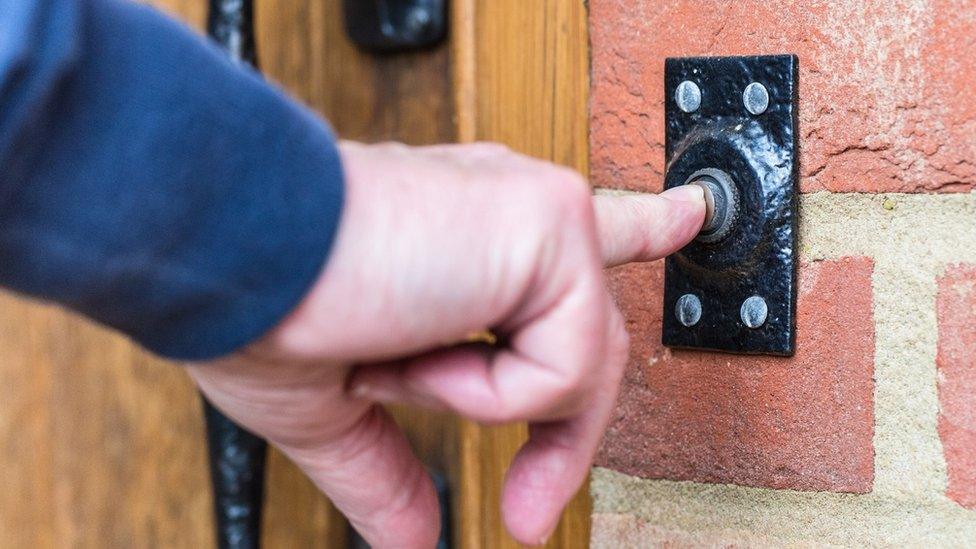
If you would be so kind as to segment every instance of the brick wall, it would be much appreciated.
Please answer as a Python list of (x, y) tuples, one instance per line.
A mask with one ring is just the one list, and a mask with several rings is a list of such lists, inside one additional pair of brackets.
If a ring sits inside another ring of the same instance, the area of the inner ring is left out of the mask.
[(611, 285), (628, 321), (634, 347), (620, 400), (593, 473), (593, 546), (601, 547), (660, 545), (763, 545), (939, 543), (976, 546), (976, 192), (976, 29), (976, 4), (971, 0), (863, 0), (821, 1), (589, 0), (592, 53), (591, 133), (592, 180), (599, 192), (660, 191), (663, 172), (663, 59), (668, 56), (794, 53), (800, 57), (801, 185), (796, 356), (790, 358), (752, 357), (673, 350), (660, 346), (663, 276), (661, 263), (626, 267), (611, 272)]

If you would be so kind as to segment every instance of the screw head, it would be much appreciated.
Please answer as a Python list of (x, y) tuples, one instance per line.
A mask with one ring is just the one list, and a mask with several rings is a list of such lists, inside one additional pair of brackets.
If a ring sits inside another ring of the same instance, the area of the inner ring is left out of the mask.
[(675, 308), (675, 314), (678, 321), (686, 327), (691, 327), (698, 323), (701, 317), (702, 309), (700, 300), (695, 294), (684, 294), (677, 300)]
[(698, 110), (701, 104), (701, 91), (697, 84), (691, 81), (687, 80), (682, 82), (676, 87), (674, 99), (681, 110), (686, 113), (690, 113)]
[(740, 308), (740, 317), (742, 321), (747, 327), (755, 329), (761, 326), (766, 322), (768, 314), (768, 307), (766, 302), (761, 296), (751, 296), (744, 301)]
[(759, 115), (765, 112), (769, 105), (769, 97), (768, 90), (761, 83), (755, 82), (751, 82), (745, 89), (743, 93), (743, 103), (748, 112), (754, 115)]

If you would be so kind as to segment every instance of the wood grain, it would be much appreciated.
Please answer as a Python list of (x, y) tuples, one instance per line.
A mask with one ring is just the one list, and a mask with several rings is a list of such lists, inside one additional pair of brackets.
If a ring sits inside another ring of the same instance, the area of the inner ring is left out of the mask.
[(427, 144), (454, 140), (453, 105), (451, 98), (449, 59), (447, 48), (417, 53), (385, 55), (371, 55), (360, 52), (344, 37), (339, 0), (277, 0), (258, 2), (257, 19), (259, 54), (264, 72), (294, 95), (324, 115), (344, 139), (368, 141), (398, 140), (413, 144)]
[[(448, 51), (444, 48), (412, 54), (376, 56), (358, 51), (344, 36), (338, 0), (278, 0), (258, 2), (256, 15), (258, 52), (263, 72), (294, 96), (322, 114), (342, 138), (371, 142), (397, 140), (413, 144), (427, 144), (454, 140)], [(274, 459), (271, 473), (266, 529), (268, 533), (289, 531), (286, 547), (341, 547), (338, 535), (340, 519), (326, 501), (301, 474), (284, 459)], [(454, 478), (457, 432), (456, 421), (451, 417), (398, 407), (393, 413), (407, 431), (415, 450), (428, 467)], [(286, 541), (279, 532), (275, 538), (273, 548)], [(310, 511), (318, 518), (310, 522), (305, 514)]]
[[(0, 547), (205, 547), (214, 545), (210, 495), (199, 397), (180, 367), (152, 357), (122, 338), (59, 309), (0, 294), (0, 520)], [(263, 68), (268, 77), (327, 117), (343, 137), (372, 141), (396, 139), (418, 144), (454, 140), (447, 49), (413, 55), (376, 58), (358, 52), (343, 38), (337, 0), (259, 0), (256, 25)], [(267, 547), (343, 547), (347, 526), (327, 501), (281, 454), (273, 453), (269, 461), (264, 543)], [(430, 465), (450, 472), (456, 432), (454, 419), (411, 411), (397, 411), (399, 420), (408, 425), (414, 446)], [(205, 0), (158, 0), (151, 3), (202, 31), (206, 13)]]
[[(489, 140), (503, 142), (515, 150), (575, 168), (582, 173), (588, 173), (588, 109), (589, 71), (586, 11), (583, 0), (455, 0), (452, 11), (455, 96), (459, 138), (463, 141)], [(461, 514), (460, 539), (462, 547), (518, 547), (505, 531), (497, 504), (505, 468), (528, 434), (524, 425), (489, 429), (465, 421), (461, 428), (460, 455), (461, 465)], [(567, 511), (547, 547), (571, 548), (588, 546), (590, 505), (587, 488), (582, 489)]]
[(3, 445), (3, 488), (0, 492), (0, 545), (6, 547), (99, 546), (206, 546), (212, 538), (203, 436), (196, 392), (181, 370), (143, 353), (124, 340), (63, 311), (4, 296), (0, 300), (0, 400), (0, 441)]
[[(0, 547), (206, 547), (214, 543), (199, 396), (180, 368), (150, 356), (123, 339), (62, 310), (0, 295), (0, 461)], [(359, 52), (343, 38), (338, 0), (262, 0), (258, 2), (257, 27), (261, 66), (269, 78), (325, 116), (344, 138), (372, 141), (394, 139), (416, 144), (477, 139), (502, 141), (520, 151), (566, 164), (586, 173), (588, 68), (585, 11), (581, 0), (455, 0), (452, 4), (451, 46), (423, 53), (374, 57)], [(456, 495), (456, 539), (461, 547), (514, 547), (505, 532), (498, 512), (498, 494), (504, 469), (525, 437), (525, 426), (489, 429), (422, 412), (399, 409), (395, 412), (426, 464), (447, 473)], [(269, 547), (342, 547), (346, 536), (345, 524), (323, 496), (280, 454), (270, 456), (264, 544)], [(584, 547), (588, 538), (589, 499), (582, 493), (564, 518), (549, 547)], [(157, 0), (152, 3), (202, 30), (206, 3), (202, 0)]]

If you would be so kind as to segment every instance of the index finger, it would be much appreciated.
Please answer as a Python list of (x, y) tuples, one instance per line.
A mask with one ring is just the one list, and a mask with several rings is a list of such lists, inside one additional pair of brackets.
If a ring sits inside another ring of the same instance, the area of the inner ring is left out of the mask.
[(657, 195), (648, 194), (597, 195), (593, 199), (597, 222), (597, 229), (604, 266), (611, 267), (631, 262), (652, 261), (673, 253), (689, 242), (698, 234), (705, 217), (705, 203), (702, 189), (696, 185), (681, 185)]

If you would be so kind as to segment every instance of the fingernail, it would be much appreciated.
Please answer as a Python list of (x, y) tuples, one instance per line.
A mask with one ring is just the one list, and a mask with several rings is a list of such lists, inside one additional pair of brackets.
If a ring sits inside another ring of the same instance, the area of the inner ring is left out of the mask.
[(350, 389), (350, 393), (352, 397), (359, 399), (364, 399), (368, 397), (372, 390), (372, 389), (368, 384), (362, 383), (355, 383)]
[(399, 401), (403, 396), (381, 385), (375, 385), (368, 382), (356, 382), (349, 387), (348, 394), (355, 399), (362, 399), (382, 403)]
[(660, 196), (672, 201), (695, 202), (700, 202), (704, 201), (704, 190), (698, 185), (687, 184), (674, 187), (663, 192)]

